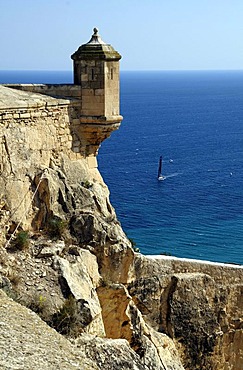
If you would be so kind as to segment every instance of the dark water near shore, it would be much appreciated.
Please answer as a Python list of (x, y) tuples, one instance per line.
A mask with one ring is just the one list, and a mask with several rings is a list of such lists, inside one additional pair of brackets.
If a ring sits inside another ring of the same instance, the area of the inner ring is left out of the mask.
[[(126, 233), (132, 238), (143, 253), (148, 254), (170, 253), (176, 256), (223, 262), (243, 263), (243, 71), (218, 72), (121, 72), (121, 112), (124, 118), (121, 128), (102, 144), (98, 157), (100, 170), (111, 192), (111, 201)], [(72, 72), (55, 72), (37, 71), (15, 72), (0, 72), (0, 83), (72, 83)], [(163, 173), (166, 178), (160, 182), (156, 181), (159, 155), (163, 155)]]

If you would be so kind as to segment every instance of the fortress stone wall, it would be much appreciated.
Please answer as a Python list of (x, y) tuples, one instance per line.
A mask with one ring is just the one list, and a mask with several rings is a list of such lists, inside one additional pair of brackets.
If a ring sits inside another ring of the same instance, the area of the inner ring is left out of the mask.
[[(75, 126), (79, 124), (80, 100), (70, 100), (66, 98), (59, 99), (50, 96), (12, 89), (1, 85), (0, 90), (0, 176), (1, 197), (2, 202), (6, 202), (11, 210), (14, 214), (11, 221), (17, 224), (21, 219), (31, 201), (32, 192), (30, 190), (33, 185), (34, 178), (45, 169), (58, 164), (63, 155), (71, 160), (79, 160), (82, 156), (80, 139), (75, 132)], [(30, 221), (34, 215), (32, 210), (22, 221), (25, 226), (30, 225)]]

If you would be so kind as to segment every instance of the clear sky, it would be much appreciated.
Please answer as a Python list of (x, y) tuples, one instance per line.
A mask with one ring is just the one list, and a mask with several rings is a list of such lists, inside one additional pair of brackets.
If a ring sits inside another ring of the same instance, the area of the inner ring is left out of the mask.
[(70, 56), (80, 45), (89, 41), (94, 26), (98, 28), (104, 41), (111, 44), (123, 57), (121, 64), (122, 70), (160, 70), (243, 69), (243, 0), (91, 0), (0, 0), (0, 69), (29, 70), (72, 70), (72, 64)]

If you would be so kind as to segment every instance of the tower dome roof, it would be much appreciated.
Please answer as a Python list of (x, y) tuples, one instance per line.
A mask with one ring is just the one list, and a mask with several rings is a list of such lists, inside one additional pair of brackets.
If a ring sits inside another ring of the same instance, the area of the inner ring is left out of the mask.
[(88, 60), (92, 59), (92, 60), (96, 59), (111, 60), (115, 61), (121, 59), (121, 55), (109, 44), (107, 44), (102, 40), (100, 35), (98, 34), (98, 30), (99, 29), (95, 28), (93, 30), (94, 32), (89, 42), (80, 46), (78, 49), (71, 57), (74, 60)]

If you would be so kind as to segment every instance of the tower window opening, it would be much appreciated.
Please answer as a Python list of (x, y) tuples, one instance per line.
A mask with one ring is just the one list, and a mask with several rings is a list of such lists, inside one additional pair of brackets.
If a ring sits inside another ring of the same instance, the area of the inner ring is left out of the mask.
[(110, 77), (112, 81), (113, 79), (113, 68), (111, 68), (110, 71)]
[(91, 80), (94, 80), (94, 69), (92, 67), (91, 72)]

